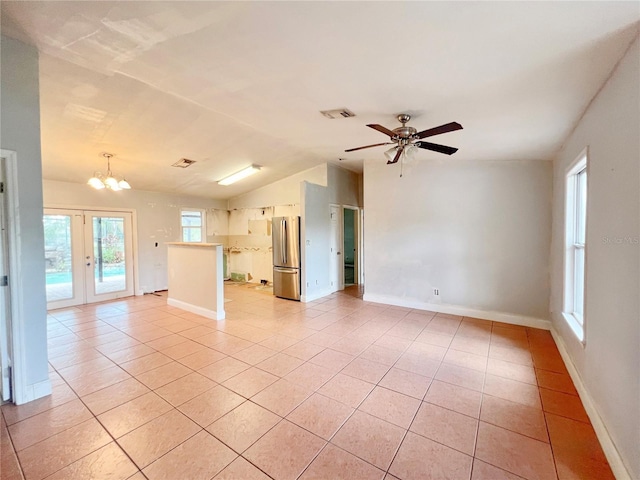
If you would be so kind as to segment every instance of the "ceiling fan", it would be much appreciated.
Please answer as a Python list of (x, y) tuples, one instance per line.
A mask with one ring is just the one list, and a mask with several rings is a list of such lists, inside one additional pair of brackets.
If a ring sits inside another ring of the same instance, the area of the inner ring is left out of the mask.
[(422, 141), (421, 139), (462, 129), (463, 128), (458, 122), (453, 122), (419, 132), (414, 128), (406, 125), (412, 117), (407, 114), (399, 114), (396, 119), (403, 125), (392, 130), (378, 124), (368, 124), (367, 126), (387, 135), (390, 137), (390, 142), (386, 142), (359, 147), (346, 150), (344, 152), (350, 152), (368, 148), (386, 145), (398, 144), (384, 153), (388, 160), (387, 164), (393, 164), (399, 161), (403, 153), (407, 154), (411, 150), (415, 150), (416, 147), (450, 155), (454, 153), (459, 149), (443, 145)]

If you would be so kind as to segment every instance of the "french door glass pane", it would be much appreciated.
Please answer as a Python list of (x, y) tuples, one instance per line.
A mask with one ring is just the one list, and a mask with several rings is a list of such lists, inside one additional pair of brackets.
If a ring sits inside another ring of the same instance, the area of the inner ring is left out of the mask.
[(124, 218), (112, 217), (93, 217), (94, 270), (95, 290), (96, 295), (126, 290)]
[(47, 302), (69, 299), (73, 298), (73, 283), (71, 221), (71, 216), (63, 215), (44, 215), (43, 222), (44, 226), (45, 248), (46, 282), (46, 292)]

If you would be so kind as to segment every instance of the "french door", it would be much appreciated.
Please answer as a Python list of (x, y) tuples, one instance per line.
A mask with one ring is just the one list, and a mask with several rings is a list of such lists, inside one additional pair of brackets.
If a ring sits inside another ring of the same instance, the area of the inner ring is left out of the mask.
[(60, 209), (44, 209), (44, 218), (47, 304), (48, 309), (59, 308), (134, 295), (133, 266), (132, 217), (131, 212), (118, 212)]

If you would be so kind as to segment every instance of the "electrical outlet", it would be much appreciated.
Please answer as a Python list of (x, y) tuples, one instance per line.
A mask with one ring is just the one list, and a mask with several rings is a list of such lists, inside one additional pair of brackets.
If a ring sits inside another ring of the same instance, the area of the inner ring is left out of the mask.
[(319, 284), (317, 279), (315, 283), (316, 283), (317, 286)]
[(309, 287), (310, 286), (309, 282), (306, 282), (306, 286)]
[(438, 296), (440, 295), (439, 290), (438, 288), (434, 288), (433, 290), (434, 296)]

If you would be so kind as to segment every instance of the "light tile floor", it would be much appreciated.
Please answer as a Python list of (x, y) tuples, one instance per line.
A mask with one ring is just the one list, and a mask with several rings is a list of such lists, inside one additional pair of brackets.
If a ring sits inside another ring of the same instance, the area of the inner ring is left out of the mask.
[[(73, 283), (69, 282), (67, 283), (48, 283), (46, 286), (46, 292), (47, 302), (52, 302), (73, 299)], [(95, 284), (95, 294), (99, 295), (107, 293), (121, 291), (126, 289), (126, 279), (125, 275), (111, 275), (104, 278), (102, 282), (96, 281)]]
[(48, 317), (50, 372), (54, 394), (24, 406), (2, 406), (1, 447), (2, 479), (150, 479), (185, 480), (208, 479), (467, 479), (600, 479), (614, 478), (549, 332), (474, 319), (362, 302), (357, 286), (306, 305), (279, 299), (248, 286), (226, 286), (227, 321), (216, 322), (166, 305), (166, 298), (153, 295), (54, 311)]

